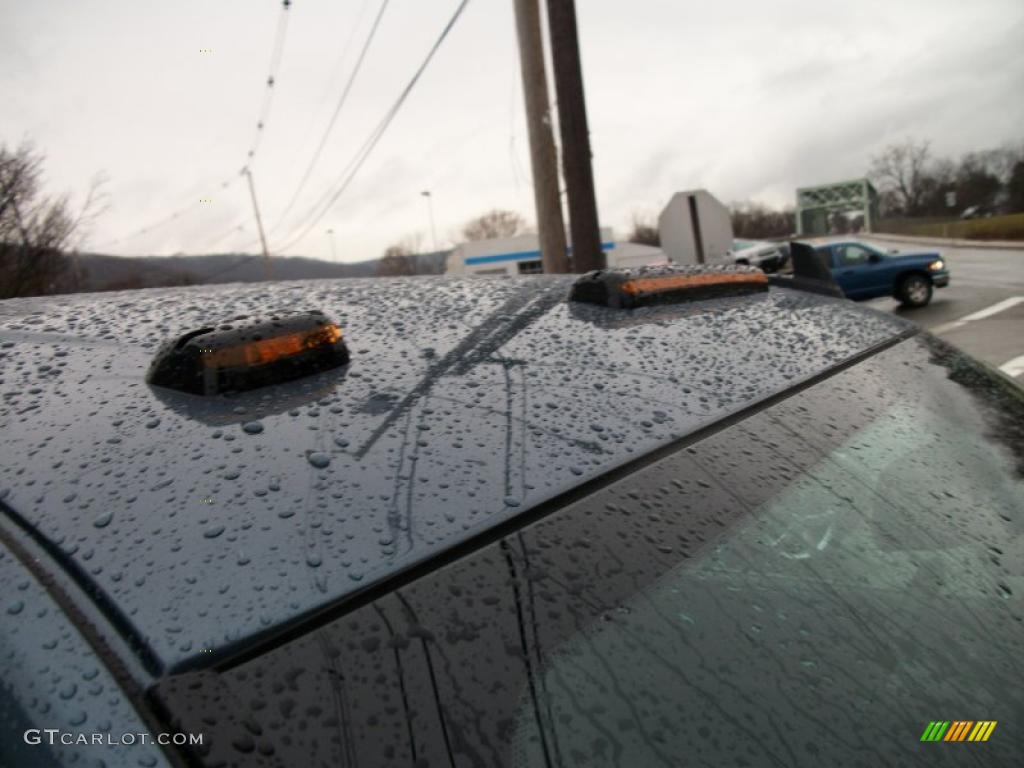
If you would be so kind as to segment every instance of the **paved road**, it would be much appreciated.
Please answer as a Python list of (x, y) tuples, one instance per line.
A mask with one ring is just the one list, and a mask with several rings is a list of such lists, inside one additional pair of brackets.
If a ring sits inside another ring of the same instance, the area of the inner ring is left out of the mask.
[[(948, 287), (936, 290), (930, 305), (918, 310), (903, 310), (892, 298), (880, 298), (864, 303), (877, 309), (902, 315), (963, 349), (973, 356), (994, 366), (1024, 385), (1024, 247), (1017, 249), (943, 247), (937, 248), (951, 269), (951, 282)], [(905, 250), (937, 250), (933, 245), (923, 245), (909, 240), (905, 242), (875, 241), (879, 247)]]

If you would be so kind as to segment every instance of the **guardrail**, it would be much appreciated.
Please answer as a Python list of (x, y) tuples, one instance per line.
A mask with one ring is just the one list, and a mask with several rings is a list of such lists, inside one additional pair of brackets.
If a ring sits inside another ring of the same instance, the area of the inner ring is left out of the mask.
[(930, 220), (898, 219), (882, 220), (878, 222), (877, 229), (884, 234), (975, 241), (999, 240), (1004, 241), (1024, 240), (1024, 212), (1012, 214), (964, 220)]
[(898, 235), (889, 233), (880, 233), (873, 232), (857, 234), (850, 237), (897, 243), (916, 243), (914, 244), (979, 249), (1004, 249), (1024, 251), (1024, 240), (973, 240), (952, 238), (930, 237), (907, 234)]

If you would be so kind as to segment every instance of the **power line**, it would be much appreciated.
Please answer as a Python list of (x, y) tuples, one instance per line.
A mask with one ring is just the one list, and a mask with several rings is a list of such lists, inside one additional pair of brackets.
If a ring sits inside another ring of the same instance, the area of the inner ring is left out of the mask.
[[(469, 0), (463, 0), (429, 51), (410, 81), (367, 139), (350, 161), (336, 181), (340, 186), (332, 196), (329, 187), (319, 201), (312, 206), (305, 218), (314, 217), (305, 225), (303, 232), (280, 249), (285, 250), (304, 238), (328, 211), (341, 194), (345, 191), (400, 109), (441, 45), (468, 4)], [(315, 214), (316, 208), (324, 207), (319, 214)], [(293, 231), (304, 225), (300, 224)]]
[[(356, 34), (359, 29), (367, 8), (371, 0), (362, 0), (355, 20), (351, 25), (344, 44), (340, 50), (340, 54), (330, 70), (340, 76), (344, 66), (348, 60)], [(335, 94), (334, 83), (336, 77), (332, 76), (327, 83), (312, 115), (319, 115), (329, 99)], [(308, 122), (300, 146), (307, 146), (316, 123), (315, 117)]]
[[(272, 49), (268, 79), (258, 118), (255, 136), (247, 155), (245, 168), (250, 164), (256, 153), (266, 124), (273, 99), (274, 89), (282, 56), (287, 29), (288, 11), (291, 5), (291, 0), (282, 0), (282, 9), (278, 21)], [(150, 232), (196, 209), (201, 205), (201, 201), (197, 200), (153, 223), (140, 228), (129, 234), (100, 244), (105, 247), (116, 245)], [(222, 189), (226, 189), (240, 179), (241, 173), (219, 184)], [(223, 235), (218, 240), (223, 239)]]
[[(287, 29), (288, 11), (290, 4), (290, 0), (283, 0), (282, 8), (275, 34), (269, 68), (269, 74), (252, 147), (248, 152), (245, 165), (241, 169), (239, 176), (245, 176), (250, 168), (261, 140), (275, 90), (276, 76), (280, 66)], [(229, 230), (211, 241), (207, 248), (220, 241), (237, 231), (243, 230), (240, 222)], [(260, 241), (258, 237), (247, 241), (238, 248), (246, 248)]]
[[(103, 246), (107, 247), (119, 244), (135, 238), (141, 235), (146, 234), (165, 225), (190, 212), (202, 204), (202, 200), (195, 200), (188, 205), (178, 209), (165, 217), (149, 224), (121, 237), (101, 243), (98, 247)], [(223, 189), (227, 188), (238, 180), (238, 176), (235, 176), (222, 182), (219, 186)]]
[[(375, 147), (406, 100), (439, 48), (443, 43), (468, 4), (470, 0), (462, 0), (452, 16), (427, 54), (420, 66), (394, 103), (339, 177), (339, 185), (332, 196), (330, 186), (321, 198), (311, 209), (307, 217), (313, 217), (299, 235), (277, 250), (283, 252), (304, 238), (315, 225), (319, 222), (349, 185), (359, 170)], [(315, 215), (316, 209), (323, 207), (321, 211)], [(323, 204), (324, 199), (328, 197), (327, 202)]]
[(253, 160), (263, 137), (265, 127), (276, 90), (275, 88), (286, 37), (291, 0), (283, 0), (274, 39), (264, 95), (258, 117), (254, 139), (247, 154), (245, 168), (249, 167)]
[(359, 73), (369, 48), (374, 38), (388, 4), (390, 0), (383, 0), (380, 8), (342, 92), (332, 116), (324, 132), (320, 142), (299, 184), (292, 197), (270, 232), (277, 229), (294, 206), (310, 177), (318, 159), (326, 145), (331, 132), (340, 113), (348, 97), (354, 82)]
[(239, 221), (226, 231), (209, 241), (206, 247), (208, 249), (214, 245), (221, 242), (229, 236), (235, 233), (244, 231), (243, 225), (244, 221)]

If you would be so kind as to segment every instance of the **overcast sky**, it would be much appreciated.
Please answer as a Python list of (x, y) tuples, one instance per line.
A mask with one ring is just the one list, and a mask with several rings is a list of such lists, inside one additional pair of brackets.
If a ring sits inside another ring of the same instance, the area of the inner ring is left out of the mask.
[[(1024, 2), (1017, 0), (863, 0), (843, 4), (818, 0), (576, 0), (601, 223), (625, 235), (634, 211), (656, 214), (675, 190), (704, 186), (725, 202), (750, 199), (778, 205), (793, 202), (795, 187), (862, 176), (873, 152), (906, 136), (930, 139), (939, 155), (1024, 142)], [(0, 0), (0, 141), (10, 147), (28, 138), (46, 155), (46, 188), (80, 199), (97, 171), (108, 175), (109, 208), (96, 224), (88, 247), (125, 255), (221, 252), (252, 245), (256, 229), (245, 183), (238, 175), (254, 138), (281, 0), (141, 0), (102, 2)], [(390, 244), (411, 236), (432, 246), (425, 190), (432, 190), (439, 241), (445, 246), (465, 220), (492, 207), (511, 208), (535, 221), (511, 0), (473, 0), (355, 181), (321, 221), (286, 254), (332, 258), (327, 229), (334, 228), (337, 261), (375, 258)], [(294, 0), (273, 105), (252, 168), (272, 251), (279, 253), (306, 212), (338, 177), (412, 75), (459, 0), (391, 0), (369, 54), (319, 164), (297, 205), (283, 221), (281, 216), (308, 164), (381, 0)], [(127, 236), (191, 204), (180, 217), (141, 236)]]

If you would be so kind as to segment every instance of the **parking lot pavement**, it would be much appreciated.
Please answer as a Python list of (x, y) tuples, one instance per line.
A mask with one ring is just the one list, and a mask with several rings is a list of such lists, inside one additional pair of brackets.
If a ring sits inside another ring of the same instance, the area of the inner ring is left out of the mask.
[(894, 313), (910, 319), (977, 358), (994, 366), (1024, 385), (1024, 245), (1019, 249), (937, 247), (909, 241), (874, 243), (886, 249), (939, 251), (951, 269), (951, 282), (948, 287), (935, 290), (930, 306), (915, 310), (901, 308), (893, 298), (880, 298), (864, 303), (877, 309)]

